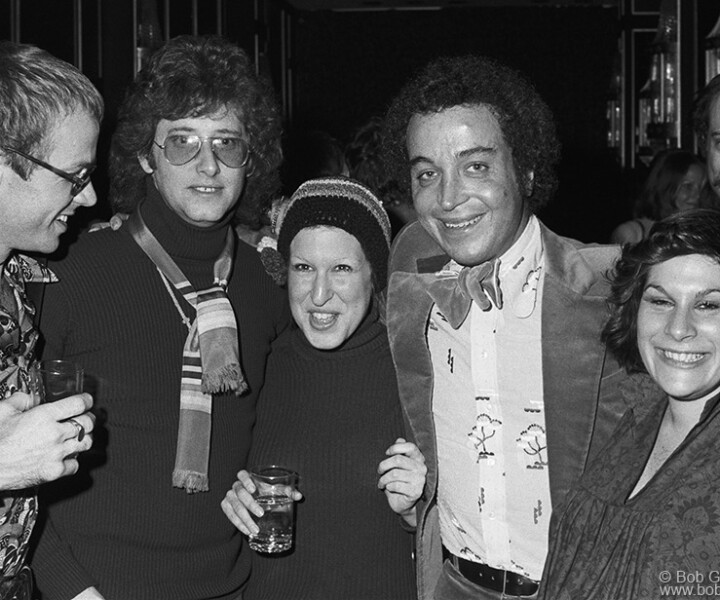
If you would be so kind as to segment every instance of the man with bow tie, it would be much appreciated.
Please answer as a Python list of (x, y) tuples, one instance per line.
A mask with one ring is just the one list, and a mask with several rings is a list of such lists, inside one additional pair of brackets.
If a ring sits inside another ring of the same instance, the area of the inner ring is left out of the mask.
[[(616, 257), (615, 247), (587, 246), (550, 232), (533, 214), (551, 198), (556, 185), (554, 166), (559, 158), (559, 144), (550, 110), (524, 76), (497, 62), (481, 57), (437, 58), (401, 90), (385, 118), (385, 160), (411, 195), (419, 221), (405, 228), (394, 241), (387, 299), (387, 325), (409, 432), (425, 457), (428, 473), (421, 498), (408, 497), (404, 508), (415, 508), (419, 597), (423, 600), (497, 599), (517, 596), (535, 598), (545, 558), (550, 515), (589, 460), (601, 447), (625, 408), (617, 385), (626, 377), (600, 342), (607, 288), (603, 275)], [(398, 461), (397, 478), (407, 474)]]

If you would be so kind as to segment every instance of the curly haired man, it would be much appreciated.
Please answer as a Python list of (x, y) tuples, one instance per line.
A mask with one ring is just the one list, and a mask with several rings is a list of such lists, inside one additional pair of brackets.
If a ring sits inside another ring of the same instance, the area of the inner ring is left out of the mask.
[[(600, 344), (600, 332), (606, 316), (604, 274), (617, 254), (615, 247), (589, 247), (550, 232), (534, 214), (551, 199), (556, 186), (555, 165), (559, 158), (559, 145), (551, 111), (525, 77), (500, 62), (484, 57), (437, 58), (405, 86), (390, 106), (384, 122), (384, 159), (413, 203), (419, 219), (399, 233), (393, 245), (387, 300), (387, 325), (410, 437), (419, 446), (427, 465), (424, 493), (395, 508), (417, 532), (418, 596), (423, 600), (462, 600), (536, 596), (547, 550), (549, 517), (623, 412), (618, 385), (625, 375)], [(398, 456), (397, 479), (406, 476)]]
[(111, 151), (111, 192), (114, 209), (130, 215), (119, 229), (105, 228), (81, 236), (66, 259), (52, 265), (62, 282), (46, 292), (41, 327), (45, 325), (45, 358), (78, 357), (95, 386), (96, 405), (106, 416), (95, 449), (71, 483), (51, 489), (49, 516), (35, 556), (38, 586), (47, 600), (92, 599), (176, 600), (180, 598), (237, 600), (250, 571), (250, 554), (244, 538), (223, 515), (219, 504), (247, 459), (256, 400), (263, 386), (266, 360), (272, 341), (289, 320), (285, 296), (265, 273), (255, 249), (236, 240), (234, 223), (255, 221), (270, 203), (280, 161), (279, 120), (271, 92), (255, 74), (253, 63), (239, 47), (221, 38), (181, 36), (157, 51), (132, 85), (121, 109)]

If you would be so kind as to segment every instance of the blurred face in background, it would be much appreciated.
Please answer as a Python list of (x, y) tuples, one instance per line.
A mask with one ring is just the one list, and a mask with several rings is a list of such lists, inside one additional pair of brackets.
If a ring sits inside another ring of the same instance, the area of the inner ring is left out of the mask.
[(705, 171), (700, 165), (691, 165), (681, 181), (675, 194), (674, 202), (677, 210), (681, 212), (693, 209), (699, 207), (701, 191), (705, 183)]
[(359, 242), (355, 237), (340, 228), (324, 226), (301, 229), (291, 242), (288, 269), (288, 286), (291, 311), (296, 322), (312, 346), (325, 350), (332, 350), (344, 343), (357, 329), (368, 311), (372, 296), (372, 270)]
[(709, 122), (709, 130), (707, 136), (706, 149), (707, 171), (708, 182), (716, 196), (720, 197), (720, 95), (715, 98), (710, 107)]

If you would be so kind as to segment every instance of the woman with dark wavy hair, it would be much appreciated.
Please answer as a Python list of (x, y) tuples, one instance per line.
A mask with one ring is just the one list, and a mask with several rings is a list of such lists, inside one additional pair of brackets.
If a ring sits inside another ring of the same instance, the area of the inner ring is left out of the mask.
[[(626, 600), (717, 596), (713, 575), (720, 559), (720, 395), (720, 213), (710, 210), (696, 210), (671, 216), (655, 224), (646, 240), (626, 247), (613, 272), (610, 301), (611, 315), (602, 336), (618, 359), (633, 376), (634, 389), (627, 387), (630, 409), (604, 449), (552, 517), (550, 548), (539, 597), (548, 600)], [(703, 591), (682, 586), (693, 583), (713, 586)]]

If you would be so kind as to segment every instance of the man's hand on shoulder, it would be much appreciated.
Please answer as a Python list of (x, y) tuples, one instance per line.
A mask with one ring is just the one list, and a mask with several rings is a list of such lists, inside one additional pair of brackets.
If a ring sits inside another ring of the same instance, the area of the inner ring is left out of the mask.
[(129, 217), (129, 214), (123, 213), (117, 213), (112, 216), (108, 222), (101, 222), (95, 223), (90, 226), (89, 231), (92, 232), (99, 231), (103, 229), (109, 228), (114, 231), (117, 231)]

